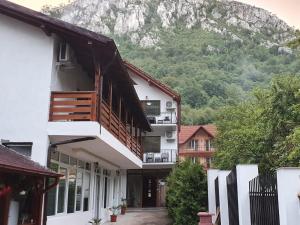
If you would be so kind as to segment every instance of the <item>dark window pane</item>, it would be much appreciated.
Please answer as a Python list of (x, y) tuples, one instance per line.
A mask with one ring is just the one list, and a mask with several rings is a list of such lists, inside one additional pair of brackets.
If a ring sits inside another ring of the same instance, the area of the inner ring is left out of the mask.
[(143, 137), (142, 143), (143, 147), (145, 153), (150, 152), (158, 153), (160, 152), (161, 140), (160, 136), (153, 136), (149, 137)]
[(67, 213), (72, 213), (74, 212), (75, 204), (75, 197), (76, 179), (76, 169), (74, 168), (70, 168), (69, 171), (69, 175), (68, 179), (69, 183), (68, 190), (68, 202)]
[(77, 174), (77, 186), (76, 201), (76, 211), (80, 211), (81, 209), (82, 193), (83, 177), (83, 173), (82, 171), (78, 171)]
[(60, 162), (64, 163), (65, 164), (69, 164), (69, 156), (62, 153), (60, 155)]
[(148, 100), (146, 101), (142, 101), (142, 105), (144, 109), (146, 115), (152, 115), (157, 116), (155, 115), (160, 115), (160, 101), (158, 100)]
[(60, 179), (58, 186), (58, 206), (57, 213), (63, 213), (64, 211), (65, 194), (66, 190), (66, 184), (67, 170), (64, 168), (60, 168), (60, 169), (59, 173), (63, 175)]
[(23, 155), (29, 157), (31, 157), (32, 149), (32, 142), (3, 142), (5, 143), (1, 143), (4, 145), (9, 148), (10, 148)]
[[(55, 188), (53, 188), (49, 191), (48, 192), (47, 211), (47, 215), (50, 216), (55, 214), (56, 197), (57, 189)], [(50, 168), (53, 171), (58, 172), (58, 166), (57, 164), (51, 163)], [(56, 181), (55, 180), (54, 178), (50, 178), (49, 181), (50, 184), (52, 184)]]
[(89, 172), (85, 172), (84, 179), (84, 188), (85, 186), (84, 193), (84, 200), (83, 211), (88, 211), (89, 209), (89, 203), (90, 187), (90, 183), (91, 177), (89, 176), (91, 176)]

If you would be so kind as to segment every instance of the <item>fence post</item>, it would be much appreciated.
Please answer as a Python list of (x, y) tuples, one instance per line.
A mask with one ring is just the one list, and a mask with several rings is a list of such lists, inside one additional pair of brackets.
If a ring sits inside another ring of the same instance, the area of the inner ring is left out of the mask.
[(278, 197), (279, 211), (280, 225), (299, 225), (300, 217), (300, 201), (299, 197), (300, 189), (300, 168), (281, 168), (277, 170), (277, 179)]
[(253, 179), (258, 176), (258, 166), (256, 165), (236, 165), (237, 181), (238, 202), (239, 225), (251, 225), (250, 207), (249, 186), (249, 182)]
[(216, 216), (216, 204), (215, 187), (215, 179), (217, 178), (219, 170), (215, 169), (208, 169), (207, 172), (207, 176), (208, 194), (208, 203), (209, 213), (213, 215), (212, 218), (213, 223), (215, 222)]
[(227, 188), (226, 177), (229, 175), (230, 171), (219, 171), (218, 175), (219, 181), (219, 192), (220, 210), (220, 216), (221, 224), (224, 225), (229, 225), (228, 208), (228, 203)]
[(213, 225), (212, 220), (212, 214), (205, 212), (199, 212), (198, 215), (200, 220), (198, 225)]

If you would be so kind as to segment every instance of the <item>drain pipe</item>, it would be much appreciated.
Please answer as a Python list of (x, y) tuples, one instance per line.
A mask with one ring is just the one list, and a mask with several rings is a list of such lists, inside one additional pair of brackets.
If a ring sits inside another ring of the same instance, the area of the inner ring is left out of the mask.
[[(51, 160), (51, 152), (56, 150), (58, 146), (63, 145), (74, 143), (82, 142), (87, 141), (94, 140), (97, 138), (93, 137), (84, 137), (82, 138), (72, 139), (54, 143), (50, 143), (48, 147), (47, 160), (47, 168), (50, 168)], [(43, 215), (43, 225), (46, 225), (47, 223), (47, 212), (48, 196), (48, 192), (46, 192), (44, 196), (44, 200)], [(49, 178), (47, 178), (45, 183), (45, 187), (49, 187), (53, 185), (49, 185)], [(54, 185), (53, 186), (54, 188)]]

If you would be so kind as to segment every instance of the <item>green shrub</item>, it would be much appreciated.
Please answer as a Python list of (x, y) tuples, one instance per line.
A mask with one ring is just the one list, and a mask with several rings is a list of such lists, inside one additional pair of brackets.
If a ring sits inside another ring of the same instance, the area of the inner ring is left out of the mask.
[(186, 160), (175, 167), (167, 179), (168, 184), (167, 199), (167, 206), (169, 214), (174, 221), (174, 225), (196, 225), (198, 221), (197, 213), (201, 211), (207, 211), (207, 188), (206, 175), (201, 165), (192, 163), (190, 160)]

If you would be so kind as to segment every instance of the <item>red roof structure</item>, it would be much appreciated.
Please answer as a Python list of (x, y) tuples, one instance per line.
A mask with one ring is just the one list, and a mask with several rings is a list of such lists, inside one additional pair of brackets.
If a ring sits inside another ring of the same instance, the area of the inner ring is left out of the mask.
[(183, 144), (187, 142), (193, 135), (201, 129), (202, 129), (206, 132), (212, 137), (215, 137), (217, 132), (217, 129), (215, 125), (213, 124), (208, 124), (206, 125), (199, 125), (185, 126), (181, 126), (181, 130), (179, 134), (179, 144)]
[(32, 176), (40, 176), (55, 177), (59, 177), (62, 176), (58, 174), (53, 172), (37, 163), (28, 158), (27, 157), (20, 154), (15, 151), (4, 146), (0, 145), (0, 171), (10, 172), (13, 173), (28, 174)]

